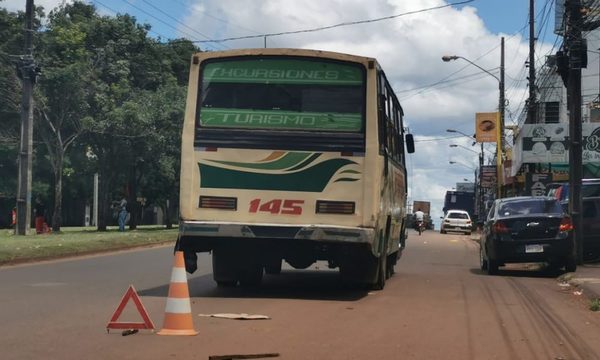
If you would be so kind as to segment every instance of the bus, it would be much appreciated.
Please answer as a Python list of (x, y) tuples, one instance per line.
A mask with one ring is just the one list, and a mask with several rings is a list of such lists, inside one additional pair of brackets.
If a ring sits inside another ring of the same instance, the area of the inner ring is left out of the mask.
[(197, 269), (197, 252), (211, 252), (213, 277), (218, 286), (259, 286), (265, 274), (279, 274), (284, 260), (295, 269), (304, 269), (319, 261), (326, 261), (331, 269), (339, 268), (342, 281), (382, 290), (405, 246), (407, 177), (404, 153), (414, 151), (414, 141), (411, 134), (405, 134), (402, 108), (376, 59), (324, 51), (297, 49), (241, 49), (224, 51), (195, 53), (192, 57), (182, 137), (180, 185), (180, 222), (176, 250), (183, 251), (187, 272)]

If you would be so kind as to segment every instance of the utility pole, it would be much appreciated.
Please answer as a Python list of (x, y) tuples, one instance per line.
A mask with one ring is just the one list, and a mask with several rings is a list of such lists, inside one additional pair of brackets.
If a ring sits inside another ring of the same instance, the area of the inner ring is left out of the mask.
[(501, 41), (500, 77), (499, 79), (499, 102), (498, 106), (499, 114), (499, 120), (497, 143), (497, 169), (496, 173), (497, 179), (497, 198), (502, 198), (503, 196), (504, 169), (503, 167), (505, 128), (504, 120), (505, 116), (505, 102), (504, 59), (504, 38), (502, 36)]
[(26, 0), (25, 27), (25, 53), (22, 57), (19, 64), (19, 70), (22, 81), (21, 120), (21, 133), (19, 157), (19, 174), (18, 179), (16, 233), (18, 235), (26, 235), (30, 227), (31, 215), (32, 160), (33, 134), (33, 87), (35, 80), (36, 73), (33, 58), (33, 0)]
[(479, 195), (478, 208), (479, 209), (478, 214), (478, 221), (481, 225), (483, 223), (485, 216), (485, 210), (484, 191), (481, 182), (483, 178), (484, 152), (484, 145), (481, 141), (481, 152), (479, 155), (479, 187), (478, 191)]
[(537, 107), (535, 77), (535, 43), (537, 39), (535, 37), (535, 20), (534, 18), (535, 10), (534, 6), (535, 0), (530, 0), (529, 15), (529, 75), (528, 79), (529, 93), (528, 105), (527, 120), (529, 124), (537, 123)]
[(581, 0), (567, 0), (565, 4), (567, 19), (565, 39), (568, 51), (568, 80), (567, 89), (569, 110), (569, 209), (574, 226), (573, 235), (576, 247), (576, 257), (578, 264), (582, 264), (583, 260), (582, 211), (581, 182), (583, 169), (582, 158), (582, 128), (581, 109), (582, 105), (581, 90), (581, 68), (585, 66), (584, 55), (585, 47), (583, 43), (581, 27), (582, 23), (582, 7)]

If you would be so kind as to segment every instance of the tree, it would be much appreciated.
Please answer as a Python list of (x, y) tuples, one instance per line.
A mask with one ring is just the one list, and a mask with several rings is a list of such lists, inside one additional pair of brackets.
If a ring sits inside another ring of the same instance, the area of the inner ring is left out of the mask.
[(147, 146), (145, 164), (152, 162), (153, 166), (145, 166), (143, 181), (143, 195), (153, 203), (160, 205), (165, 215), (165, 221), (167, 228), (171, 228), (173, 215), (172, 211), (178, 202), (180, 161), (180, 147), (182, 124), (184, 114), (186, 87), (177, 85), (174, 81), (163, 86), (156, 91), (140, 98), (144, 111), (140, 116), (153, 120), (156, 129), (146, 141)]
[[(19, 142), (20, 116), (20, 101), (21, 85), (16, 73), (15, 57), (10, 55), (22, 53), (22, 47), (19, 41), (21, 37), (18, 32), (23, 27), (16, 13), (10, 13), (5, 9), (0, 9), (0, 129), (0, 175), (3, 180), (0, 184), (0, 198), (4, 197), (13, 200), (16, 194), (17, 182), (17, 165), (16, 161)], [(1, 209), (3, 217), (7, 209)]]
[[(54, 174), (54, 208), (52, 220), (52, 231), (56, 233), (60, 231), (60, 227), (62, 223), (62, 203), (64, 163), (69, 149), (74, 142), (83, 132), (82, 121), (88, 115), (89, 109), (87, 99), (90, 95), (87, 83), (91, 77), (90, 55), (85, 46), (86, 35), (81, 22), (75, 22), (71, 20), (71, 14), (78, 14), (83, 8), (77, 2), (75, 5), (62, 7), (50, 14), (48, 28), (43, 34), (41, 61), (44, 65), (44, 72), (39, 82), (39, 89), (37, 97), (38, 130), (48, 150), (48, 155)], [(75, 18), (80, 21), (83, 17)]]

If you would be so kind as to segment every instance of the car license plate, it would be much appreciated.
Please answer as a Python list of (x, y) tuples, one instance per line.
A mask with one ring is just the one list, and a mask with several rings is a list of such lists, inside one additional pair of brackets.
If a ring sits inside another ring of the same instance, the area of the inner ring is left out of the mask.
[(525, 250), (526, 253), (539, 253), (543, 252), (543, 246), (541, 245), (535, 244), (537, 245), (526, 245)]

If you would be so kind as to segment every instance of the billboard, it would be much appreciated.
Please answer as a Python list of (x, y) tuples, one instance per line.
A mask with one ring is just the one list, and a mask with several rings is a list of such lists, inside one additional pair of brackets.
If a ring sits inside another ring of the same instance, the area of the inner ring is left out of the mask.
[(456, 191), (471, 192), (475, 192), (475, 184), (471, 182), (459, 182), (457, 183), (456, 184)]
[(493, 165), (486, 165), (482, 167), (480, 183), (483, 188), (494, 188), (496, 185), (497, 171), (497, 167)]
[[(519, 141), (521, 149), (523, 163), (541, 163), (568, 164), (569, 160), (569, 129), (568, 124), (564, 123), (558, 124), (527, 124), (522, 127)], [(600, 124), (596, 123), (584, 123), (582, 126), (583, 137), (582, 135), (582, 157), (584, 163), (596, 163), (600, 162)]]
[(498, 128), (498, 122), (499, 112), (492, 112), (490, 113), (476, 113), (476, 122), (475, 126), (476, 132), (476, 141), (480, 143), (483, 142), (495, 142), (497, 141), (499, 129)]

